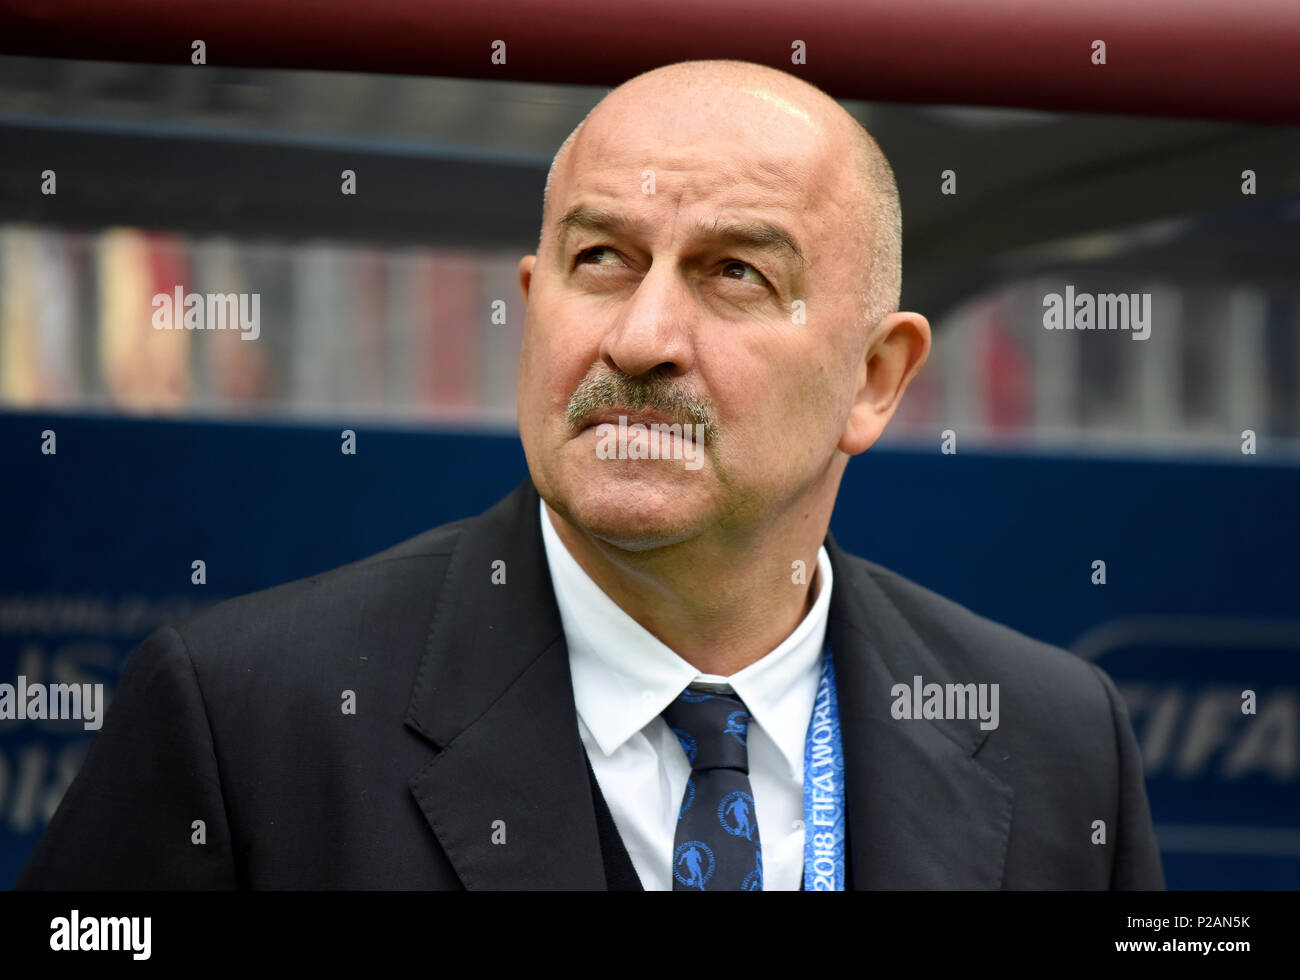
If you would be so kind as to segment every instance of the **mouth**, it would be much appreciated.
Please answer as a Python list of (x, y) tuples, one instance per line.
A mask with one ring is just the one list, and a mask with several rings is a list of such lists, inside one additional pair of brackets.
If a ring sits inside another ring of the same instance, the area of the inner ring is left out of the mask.
[(580, 434), (604, 424), (609, 424), (616, 427), (620, 425), (620, 418), (629, 427), (635, 424), (660, 427), (677, 426), (684, 440), (694, 442), (693, 433), (695, 428), (689, 423), (684, 423), (651, 410), (639, 409), (612, 408), (598, 410), (586, 419)]

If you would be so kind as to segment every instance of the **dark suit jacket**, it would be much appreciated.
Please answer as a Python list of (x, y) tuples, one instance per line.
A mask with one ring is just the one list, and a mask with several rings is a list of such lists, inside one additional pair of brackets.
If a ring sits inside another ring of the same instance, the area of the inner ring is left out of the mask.
[[(19, 888), (604, 889), (607, 884), (587, 763), (577, 724), (565, 641), (545, 558), (535, 488), (529, 481), (479, 517), (439, 527), (353, 565), (222, 603), (150, 635), (129, 661), (101, 732), (19, 881)], [(826, 538), (835, 577), (827, 633), (835, 661), (846, 766), (846, 803), (853, 883), (869, 889), (1152, 889), (1164, 887), (1135, 742), (1123, 703), (1107, 676), (1081, 659), (997, 625), (876, 565), (845, 553)], [(983, 732), (977, 720), (895, 720), (890, 688), (919, 674), (927, 682), (1000, 683), (1000, 727)], [(1105, 821), (1105, 844), (1092, 843), (1095, 820)], [(492, 583), (496, 561), (505, 561), (506, 584)], [(344, 713), (345, 691), (354, 695), (355, 713)]]

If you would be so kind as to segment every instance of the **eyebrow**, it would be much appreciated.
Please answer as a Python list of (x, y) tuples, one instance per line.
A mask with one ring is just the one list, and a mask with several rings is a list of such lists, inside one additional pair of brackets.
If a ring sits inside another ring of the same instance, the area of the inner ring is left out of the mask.
[[(764, 221), (725, 222), (717, 218), (711, 225), (704, 219), (696, 224), (696, 233), (735, 246), (744, 246), (771, 253), (788, 253), (806, 267), (807, 261), (793, 236), (777, 225)], [(614, 235), (628, 233), (640, 227), (640, 223), (619, 212), (588, 205), (578, 205), (569, 210), (558, 222), (561, 243), (571, 230), (580, 229), (603, 232)]]

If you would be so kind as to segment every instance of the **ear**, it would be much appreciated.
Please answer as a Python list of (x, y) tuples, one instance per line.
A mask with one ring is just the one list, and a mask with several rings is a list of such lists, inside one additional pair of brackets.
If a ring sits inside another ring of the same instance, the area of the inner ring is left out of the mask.
[(534, 254), (525, 256), (521, 260), (519, 266), (519, 272), (521, 288), (524, 302), (527, 303), (532, 273), (533, 269), (535, 265), (537, 256)]
[(925, 362), (931, 348), (931, 331), (927, 319), (918, 313), (898, 312), (884, 317), (872, 331), (865, 356), (859, 371), (859, 383), (856, 397), (838, 445), (839, 449), (849, 455), (857, 455), (867, 450), (877, 441), (894, 414), (905, 390)]

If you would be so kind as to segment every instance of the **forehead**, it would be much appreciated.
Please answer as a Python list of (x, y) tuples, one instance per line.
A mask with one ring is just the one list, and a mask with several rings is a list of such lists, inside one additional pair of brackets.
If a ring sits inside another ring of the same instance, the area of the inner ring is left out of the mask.
[[(781, 213), (811, 236), (822, 230), (828, 216), (844, 209), (846, 203), (845, 168), (849, 166), (847, 141), (811, 115), (780, 101), (743, 91), (721, 95), (613, 106), (609, 112), (593, 114), (573, 145), (559, 186), (553, 220), (557, 220), (577, 198), (595, 195), (654, 213), (655, 209), (698, 209), (698, 217), (711, 218), (724, 211)], [(653, 194), (648, 191), (653, 176)]]

